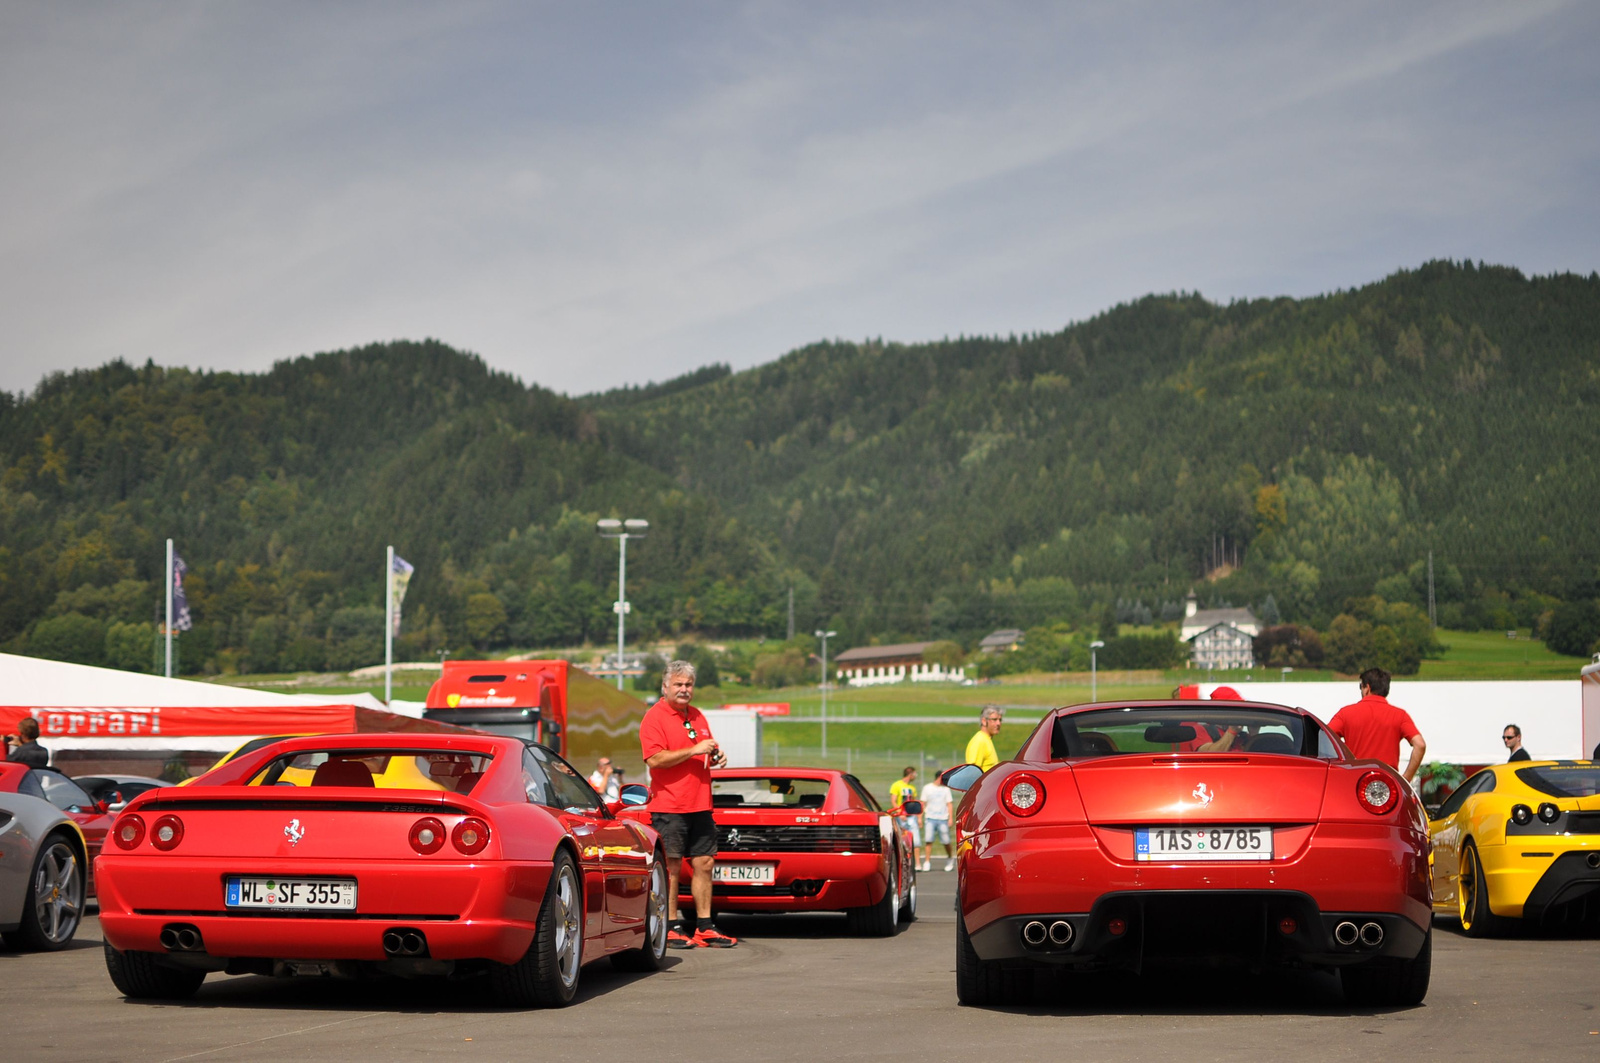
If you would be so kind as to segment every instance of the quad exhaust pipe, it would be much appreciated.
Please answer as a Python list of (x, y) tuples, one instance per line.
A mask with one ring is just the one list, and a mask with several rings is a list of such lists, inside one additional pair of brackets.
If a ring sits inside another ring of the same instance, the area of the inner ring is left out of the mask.
[(169, 924), (160, 930), (159, 939), (162, 946), (169, 951), (178, 952), (190, 952), (203, 951), (204, 947), (202, 936), (196, 927), (183, 924)]
[(1056, 947), (1064, 947), (1072, 941), (1075, 932), (1070, 922), (1057, 919), (1048, 924), (1040, 920), (1031, 920), (1022, 927), (1021, 936), (1024, 944), (1031, 948), (1039, 948), (1047, 942)]
[(385, 954), (389, 957), (414, 957), (425, 956), (428, 950), (425, 938), (420, 931), (407, 928), (395, 928), (384, 932), (382, 943)]

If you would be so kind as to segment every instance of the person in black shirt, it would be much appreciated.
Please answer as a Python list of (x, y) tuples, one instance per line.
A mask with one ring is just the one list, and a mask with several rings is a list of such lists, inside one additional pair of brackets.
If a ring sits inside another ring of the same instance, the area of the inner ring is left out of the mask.
[(35, 768), (43, 768), (49, 764), (49, 755), (46, 749), (37, 742), (40, 732), (38, 721), (31, 717), (25, 717), (18, 722), (17, 735), (5, 735), (6, 751), (6, 759), (12, 762), (23, 763)]
[(1522, 735), (1519, 725), (1509, 724), (1503, 730), (1503, 740), (1511, 751), (1507, 762), (1525, 761), (1530, 760), (1530, 755), (1522, 746), (1521, 739)]

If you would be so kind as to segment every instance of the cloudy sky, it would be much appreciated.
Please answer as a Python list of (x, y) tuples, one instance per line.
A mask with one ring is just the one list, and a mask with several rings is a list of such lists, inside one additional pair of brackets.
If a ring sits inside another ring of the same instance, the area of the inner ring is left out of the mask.
[(923, 339), (1054, 329), (1150, 291), (1197, 290), (1213, 299), (1327, 292), (1439, 257), (1484, 259), (1538, 273), (1600, 269), (1600, 5), (1579, 0), (1299, 3), (604, 3), (34, 3), (0, 6), (0, 280), (5, 286), (0, 389), (31, 389), (45, 372), (125, 360), (260, 371), (278, 359), (387, 339), (436, 337), (531, 381), (574, 394), (669, 377), (715, 360), (746, 368), (821, 337)]

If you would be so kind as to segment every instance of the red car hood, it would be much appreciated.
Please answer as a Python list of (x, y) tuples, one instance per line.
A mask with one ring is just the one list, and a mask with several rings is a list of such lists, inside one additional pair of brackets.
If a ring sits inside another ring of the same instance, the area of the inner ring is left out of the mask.
[(1072, 770), (1089, 822), (1100, 825), (1199, 822), (1236, 824), (1309, 823), (1319, 820), (1329, 767), (1323, 762), (1298, 757), (1262, 754), (1181, 754), (1106, 757), (1074, 764)]

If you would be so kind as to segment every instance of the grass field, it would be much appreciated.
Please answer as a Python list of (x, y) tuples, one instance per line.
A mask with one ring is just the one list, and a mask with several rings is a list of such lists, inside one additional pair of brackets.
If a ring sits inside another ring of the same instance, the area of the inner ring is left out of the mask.
[(1526, 630), (1518, 631), (1516, 639), (1508, 638), (1505, 632), (1469, 632), (1440, 629), (1437, 634), (1440, 641), (1449, 647), (1442, 660), (1424, 660), (1418, 679), (1448, 680), (1489, 679), (1576, 679), (1587, 660), (1555, 654), (1543, 642), (1532, 639)]

